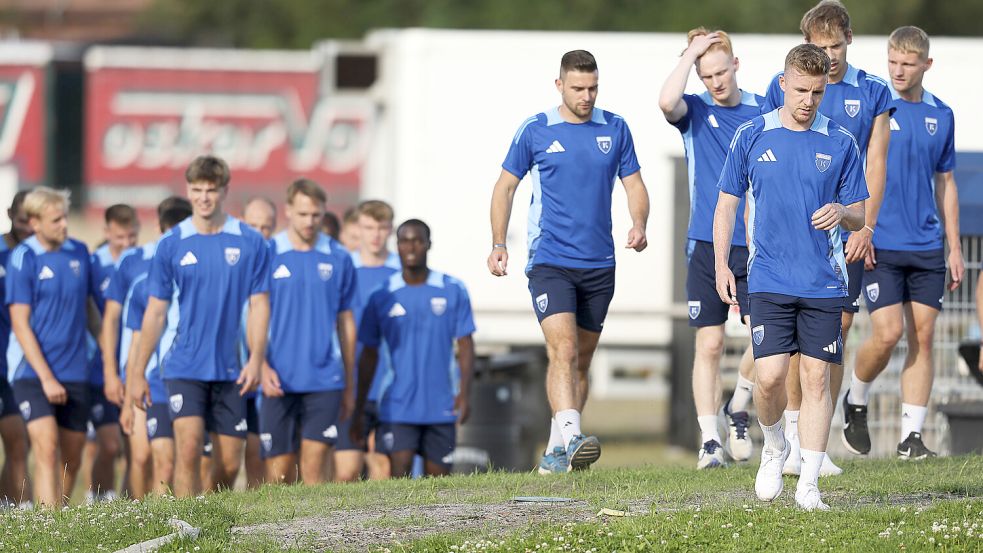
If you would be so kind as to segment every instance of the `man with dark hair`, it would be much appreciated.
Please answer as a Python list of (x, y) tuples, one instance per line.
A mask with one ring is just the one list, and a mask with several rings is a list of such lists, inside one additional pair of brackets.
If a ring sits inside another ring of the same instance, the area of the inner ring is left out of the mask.
[(329, 210), (326, 210), (322, 218), (322, 232), (323, 232), (335, 240), (339, 240), (341, 223), (337, 215), (333, 212)]
[[(31, 491), (27, 468), (27, 452), (28, 446), (26, 428), (18, 410), (8, 378), (8, 369), (6, 355), (11, 329), (9, 311), (4, 307), (0, 312), (0, 438), (3, 444), (4, 461), (3, 468), (0, 472), (0, 509), (5, 505), (30, 505)], [(24, 199), (30, 190), (20, 190), (15, 195), (7, 214), (12, 226), (0, 242), (0, 298), (4, 293), (6, 278), (6, 265), (11, 253), (16, 246), (33, 234), (29, 218), (23, 208)]]
[(527, 274), (533, 306), (545, 338), (549, 360), (546, 389), (552, 411), (550, 438), (538, 470), (544, 474), (587, 468), (599, 458), (601, 451), (597, 437), (583, 435), (580, 418), (588, 396), (588, 371), (614, 291), (615, 277), (615, 253), (612, 235), (611, 204), (615, 177), (620, 177), (626, 191), (632, 223), (625, 248), (641, 251), (647, 246), (646, 231), (649, 203), (629, 128), (622, 117), (594, 106), (598, 90), (598, 67), (591, 53), (578, 49), (562, 56), (559, 78), (554, 82), (562, 100), (559, 106), (529, 118), (520, 127), (511, 144), (491, 199), (492, 250), (486, 262), (493, 276), (506, 276), (508, 257), (506, 238), (513, 198), (521, 179), (529, 172), (533, 183), (532, 204), (529, 209)]
[[(141, 329), (139, 348), (129, 378), (132, 400), (138, 404), (149, 403), (149, 391), (144, 371), (163, 333), (167, 312), (177, 289), (180, 314), (175, 342), (160, 365), (168, 392), (176, 444), (175, 495), (181, 497), (196, 496), (201, 490), (200, 460), (206, 431), (211, 434), (217, 486), (231, 487), (239, 470), (246, 431), (244, 395), (256, 389), (266, 348), (269, 315), (268, 280), (269, 250), (261, 235), (221, 209), (228, 192), (229, 172), (225, 162), (213, 156), (201, 156), (193, 161), (186, 172), (188, 193), (194, 214), (160, 239), (148, 273), (150, 296)], [(250, 357), (241, 367), (236, 348), (242, 307), (249, 300), (248, 336)]]
[(843, 298), (847, 295), (848, 283), (840, 231), (861, 229), (867, 195), (857, 143), (849, 132), (818, 112), (827, 80), (830, 60), (820, 48), (807, 44), (790, 50), (780, 82), (784, 95), (784, 106), (747, 122), (737, 129), (719, 179), (720, 190), (714, 218), (714, 247), (717, 292), (723, 302), (737, 304), (735, 279), (728, 260), (739, 201), (750, 191), (748, 286), (750, 297), (751, 330), (756, 369), (755, 404), (764, 439), (755, 485), (756, 496), (765, 501), (775, 500), (783, 491), (782, 470), (791, 449), (782, 427), (790, 354), (800, 353), (803, 391), (802, 417), (798, 420), (801, 445), (801, 473), (795, 495), (796, 503), (805, 510), (828, 509), (819, 494), (818, 479), (825, 453), (833, 407), (829, 390), (829, 366), (842, 360), (841, 317)]
[[(370, 296), (360, 321), (359, 336), (363, 346), (358, 369), (358, 392), (350, 435), (354, 441), (362, 440), (366, 399), (376, 371), (379, 349), (384, 343), (391, 355), (394, 380), (379, 399), (380, 441), (379, 449), (390, 456), (392, 476), (409, 477), (416, 453), (424, 458), (424, 472), (428, 475), (447, 475), (450, 471), (456, 439), (456, 424), (463, 424), (469, 415), (469, 397), (474, 357), (473, 334), (475, 330), (469, 297), (462, 282), (428, 268), (427, 259), (431, 244), (429, 226), (417, 219), (411, 219), (398, 226), (397, 247), (403, 269)], [(454, 346), (456, 342), (458, 353), (455, 363)]]

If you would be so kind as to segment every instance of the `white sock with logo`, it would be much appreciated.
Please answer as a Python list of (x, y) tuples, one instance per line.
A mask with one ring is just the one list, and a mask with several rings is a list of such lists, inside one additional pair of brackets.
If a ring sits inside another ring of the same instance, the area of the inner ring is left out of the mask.
[(730, 413), (745, 411), (753, 396), (753, 392), (754, 382), (738, 375), (736, 386), (728, 407)]
[(561, 432), (555, 418), (551, 418), (551, 422), (549, 440), (544, 453), (547, 454), (551, 454), (556, 447), (564, 448), (565, 446)]
[(901, 441), (905, 440), (911, 432), (921, 433), (927, 413), (927, 407), (904, 403), (902, 405), (901, 432)]
[(868, 406), (870, 388), (872, 387), (873, 382), (862, 382), (854, 373), (851, 378), (851, 384), (847, 399), (848, 404)]
[(827, 454), (823, 451), (815, 451), (804, 449), (800, 449), (801, 463), (800, 473), (798, 485), (800, 487), (810, 484), (818, 486), (818, 481), (819, 475), (823, 461)]
[(782, 419), (778, 419), (780, 420), (771, 426), (765, 426), (759, 419), (759, 424), (764, 436), (764, 446), (780, 451), (784, 450), (786, 443), (784, 432), (782, 425)]
[(719, 445), (721, 442), (721, 438), (719, 434), (718, 424), (719, 418), (717, 415), (707, 415), (705, 416), (698, 416), (698, 422), (701, 432), (701, 444), (714, 439)]
[(575, 409), (566, 409), (556, 413), (554, 419), (559, 427), (562, 437), (564, 447), (568, 447), (574, 437), (581, 434), (581, 414)]
[(800, 411), (798, 410), (784, 410), (785, 429), (784, 431), (786, 438), (790, 441), (794, 440), (798, 433), (797, 423)]

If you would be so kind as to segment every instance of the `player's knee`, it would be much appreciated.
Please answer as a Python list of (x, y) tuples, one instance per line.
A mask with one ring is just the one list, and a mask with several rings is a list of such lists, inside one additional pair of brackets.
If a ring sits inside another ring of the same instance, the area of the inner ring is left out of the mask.
[(800, 368), (800, 375), (801, 391), (803, 396), (808, 396), (810, 399), (817, 400), (821, 399), (824, 393), (828, 389), (829, 383), (829, 374), (823, 364), (802, 364)]
[(549, 364), (551, 370), (559, 369), (564, 370), (569, 370), (577, 366), (578, 353), (576, 345), (573, 340), (567, 340), (558, 340), (553, 343), (548, 345)]
[(118, 438), (113, 436), (98, 440), (100, 449), (99, 455), (101, 459), (110, 461), (117, 458), (119, 456), (121, 448)]
[(880, 347), (886, 349), (893, 349), (896, 344), (900, 341), (903, 333), (903, 326), (901, 322), (889, 321), (874, 326), (873, 338)]
[(762, 395), (767, 396), (775, 395), (781, 393), (785, 386), (785, 377), (784, 372), (772, 370), (763, 370), (759, 369), (756, 378), (755, 385)]
[(712, 333), (700, 337), (696, 343), (696, 355), (703, 359), (715, 361), (719, 359), (723, 353), (724, 347), (724, 337), (722, 333)]

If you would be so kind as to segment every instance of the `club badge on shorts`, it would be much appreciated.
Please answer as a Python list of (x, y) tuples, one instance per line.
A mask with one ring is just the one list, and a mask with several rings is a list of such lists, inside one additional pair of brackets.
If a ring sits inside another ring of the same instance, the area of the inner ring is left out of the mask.
[(272, 449), (273, 443), (272, 433), (263, 433), (259, 435), (261, 444), (265, 451), (269, 452)]
[(695, 320), (699, 317), (701, 310), (701, 301), (688, 301), (688, 310), (689, 316), (691, 320)]
[(602, 153), (607, 154), (610, 152), (612, 145), (612, 140), (610, 136), (597, 136), (596, 139), (597, 145)]
[(147, 427), (148, 435), (151, 437), (155, 436), (158, 428), (158, 421), (156, 417), (155, 418), (151, 418), (147, 420)]
[(183, 394), (176, 394), (169, 397), (169, 406), (174, 414), (180, 413), (183, 406)]
[(224, 251), (225, 259), (227, 263), (231, 266), (233, 266), (237, 264), (240, 258), (241, 252), (239, 248), (231, 247), (227, 247)]
[(876, 303), (879, 297), (879, 283), (873, 283), (866, 286), (866, 291), (868, 300), (872, 303)]
[(537, 307), (541, 313), (545, 313), (547, 309), (549, 301), (548, 298), (548, 294), (545, 293), (540, 295), (536, 298), (536, 303)]
[(764, 325), (758, 325), (752, 329), (752, 338), (755, 345), (761, 345), (765, 336), (765, 329)]
[(817, 169), (821, 172), (825, 172), (830, 166), (832, 159), (830, 155), (822, 153), (816, 153), (816, 157), (815, 162)]

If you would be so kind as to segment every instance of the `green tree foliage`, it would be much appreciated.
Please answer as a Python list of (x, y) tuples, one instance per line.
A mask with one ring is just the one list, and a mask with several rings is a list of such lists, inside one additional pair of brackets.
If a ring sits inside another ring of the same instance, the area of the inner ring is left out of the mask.
[[(197, 45), (266, 48), (307, 48), (317, 40), (329, 38), (360, 38), (370, 29), (418, 27), (434, 28), (653, 32), (681, 32), (699, 25), (749, 33), (796, 33), (801, 16), (815, 0), (760, 0), (743, 2), (731, 0), (325, 0), (158, 0), (144, 20), (144, 32), (159, 39)], [(982, 35), (983, 3), (978, 0), (847, 0), (856, 34), (885, 35), (900, 25), (916, 24), (935, 36)]]

